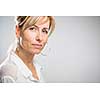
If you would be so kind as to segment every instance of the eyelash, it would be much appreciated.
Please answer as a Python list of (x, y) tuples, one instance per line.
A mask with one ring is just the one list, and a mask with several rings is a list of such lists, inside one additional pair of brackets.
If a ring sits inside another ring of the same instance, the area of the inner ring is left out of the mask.
[[(30, 27), (29, 30), (39, 30), (35, 27)], [(42, 29), (42, 32), (46, 32), (44, 33), (48, 34), (48, 31), (44, 29)]]
[(29, 30), (34, 30), (35, 29), (36, 31), (36, 28), (34, 27), (30, 27)]
[(44, 33), (48, 34), (48, 31), (47, 31), (43, 29), (42, 32), (46, 32)]

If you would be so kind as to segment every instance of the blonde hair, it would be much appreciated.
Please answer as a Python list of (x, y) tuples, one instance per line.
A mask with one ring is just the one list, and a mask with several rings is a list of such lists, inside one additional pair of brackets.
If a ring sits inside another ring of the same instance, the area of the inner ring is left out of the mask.
[[(16, 23), (19, 27), (19, 28), (23, 29), (21, 30), (23, 31), (30, 26), (34, 25), (40, 18), (41, 17), (43, 16), (17, 16), (16, 19)], [(49, 33), (49, 37), (54, 30), (55, 28), (55, 21), (53, 16), (46, 16), (44, 17), (48, 17), (48, 19), (50, 20)]]

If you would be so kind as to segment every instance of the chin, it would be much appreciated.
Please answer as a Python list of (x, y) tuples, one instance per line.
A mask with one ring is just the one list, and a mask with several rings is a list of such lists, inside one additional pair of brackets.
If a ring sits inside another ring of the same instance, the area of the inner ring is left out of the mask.
[(40, 54), (42, 52), (37, 52), (34, 54)]
[(40, 54), (42, 52), (39, 50), (32, 52), (32, 54)]

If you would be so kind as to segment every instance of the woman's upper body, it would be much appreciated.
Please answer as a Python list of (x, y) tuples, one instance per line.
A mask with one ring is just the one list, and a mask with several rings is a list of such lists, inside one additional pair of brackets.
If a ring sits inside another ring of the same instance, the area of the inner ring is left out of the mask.
[(18, 16), (17, 19), (16, 31), (17, 45), (15, 49), (15, 51), (11, 52), (10, 53), (7, 59), (1, 66), (0, 76), (1, 78), (1, 82), (42, 82), (42, 77), (41, 77), (39, 65), (35, 62), (35, 55), (39, 54), (42, 51), (46, 44), (51, 33), (54, 29), (55, 23), (54, 25), (54, 20), (52, 16)]
[(39, 83), (37, 82), (41, 83), (39, 82), (44, 82), (44, 81), (41, 71), (42, 71), (42, 67), (36, 62), (38, 61), (33, 61), (34, 64), (37, 72), (37, 74), (39, 78), (39, 79), (34, 78), (32, 74), (32, 73), (24, 63), (17, 55), (15, 55), (17, 54), (12, 51), (3, 63), (1, 64), (0, 69), (0, 82), (3, 83)]

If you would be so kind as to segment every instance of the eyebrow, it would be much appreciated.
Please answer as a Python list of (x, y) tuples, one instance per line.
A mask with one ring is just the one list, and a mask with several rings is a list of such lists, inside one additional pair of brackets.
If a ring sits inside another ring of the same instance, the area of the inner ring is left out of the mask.
[[(32, 25), (32, 26), (36, 26), (34, 27), (40, 28), (36, 25)], [(49, 29), (49, 28), (44, 27), (44, 29), (50, 30)]]

